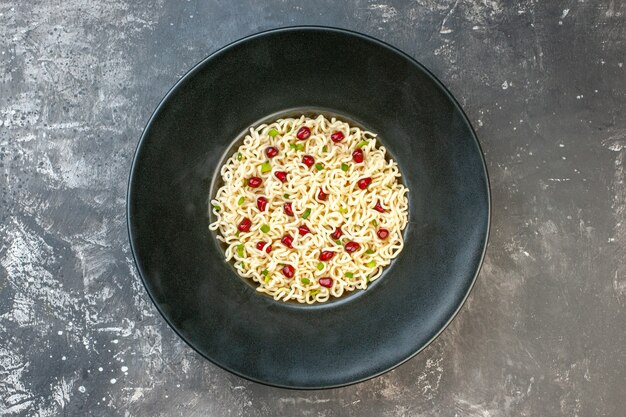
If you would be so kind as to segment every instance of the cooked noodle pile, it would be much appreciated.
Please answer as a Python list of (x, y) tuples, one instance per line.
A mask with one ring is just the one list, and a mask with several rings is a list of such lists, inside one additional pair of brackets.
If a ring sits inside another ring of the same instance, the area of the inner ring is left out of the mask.
[(293, 300), (304, 303), (324, 302), (345, 292), (366, 288), (403, 249), (402, 230), (406, 227), (408, 214), (407, 188), (397, 181), (401, 177), (397, 164), (385, 158), (386, 148), (376, 145), (376, 135), (334, 118), (330, 120), (321, 115), (314, 119), (306, 117), (280, 119), (273, 123), (252, 128), (235, 154), (226, 161), (220, 172), (224, 185), (220, 187), (211, 203), (216, 220), (209, 226), (210, 230), (219, 230), (217, 238), (226, 244), (225, 256), (227, 261), (234, 260), (234, 265), (239, 274), (258, 283), (258, 291), (268, 294), (277, 300)]

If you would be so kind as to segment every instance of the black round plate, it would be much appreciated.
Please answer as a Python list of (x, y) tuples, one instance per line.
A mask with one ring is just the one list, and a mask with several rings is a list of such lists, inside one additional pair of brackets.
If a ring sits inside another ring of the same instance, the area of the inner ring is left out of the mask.
[[(166, 321), (188, 344), (213, 363), (242, 377), (275, 386), (306, 389), (335, 387), (361, 381), (388, 371), (419, 352), (445, 328), (464, 302), (476, 278), (486, 247), (490, 216), (490, 198), (487, 174), (478, 141), (460, 106), (440, 82), (421, 65), (397, 49), (372, 38), (349, 31), (319, 27), (291, 27), (256, 34), (236, 42), (211, 55), (186, 74), (164, 98), (150, 120), (139, 143), (131, 171), (128, 195), (128, 226), (135, 262), (149, 294)], [(405, 231), (405, 248), (375, 284), (358, 294), (327, 305), (307, 306), (278, 302), (258, 293), (239, 278), (223, 257), (223, 251), (208, 228), (208, 195), (221, 158), (243, 130), (269, 115), (287, 112), (295, 108), (319, 108), (342, 115), (375, 131), (398, 163), (409, 191), (409, 223)]]

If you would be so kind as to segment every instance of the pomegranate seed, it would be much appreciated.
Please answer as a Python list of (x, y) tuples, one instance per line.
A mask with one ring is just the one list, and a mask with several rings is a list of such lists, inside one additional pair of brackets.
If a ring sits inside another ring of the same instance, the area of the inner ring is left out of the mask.
[(321, 187), (320, 187), (318, 195), (318, 199), (324, 201), (327, 199), (328, 195), (329, 194), (324, 193)]
[(370, 185), (372, 181), (371, 177), (361, 178), (357, 183), (358, 187), (362, 190), (364, 190)]
[(345, 136), (344, 135), (341, 131), (335, 131), (331, 136), (331, 140), (336, 143), (337, 143), (344, 139)]
[(389, 235), (389, 231), (386, 229), (385, 229), (382, 228), (377, 231), (377, 236), (382, 240), (386, 239)]
[(309, 155), (304, 155), (302, 159), (303, 164), (310, 168), (312, 166), (313, 166), (315, 161), (313, 157)]
[[(263, 249), (266, 244), (265, 242), (261, 241), (257, 243), (256, 248), (259, 250), (263, 250)], [(271, 244), (265, 248), (266, 253), (268, 253), (269, 254), (271, 252), (272, 248)]]
[(261, 196), (257, 198), (257, 205), (258, 209), (262, 212), (265, 211), (267, 203), (268, 202), (266, 198)]
[(386, 212), (385, 211), (380, 202), (381, 201), (377, 201), (374, 207), (374, 209), (382, 213)]
[(356, 163), (360, 163), (363, 162), (364, 158), (364, 155), (362, 150), (361, 149), (357, 149), (353, 151), (352, 155), (353, 159)]
[(333, 279), (329, 277), (322, 277), (324, 278), (320, 278), (319, 281), (320, 286), (326, 287), (327, 288), (331, 288), (333, 284)]
[(278, 152), (277, 148), (270, 146), (265, 149), (265, 152), (268, 158), (272, 158), (276, 156), (278, 153)]
[(258, 188), (262, 183), (262, 179), (258, 177), (252, 177), (248, 179), (248, 186), (252, 187), (253, 188)]
[(352, 253), (356, 251), (360, 248), (360, 245), (356, 242), (353, 241), (349, 242), (345, 245), (345, 249), (348, 253)]
[(293, 248), (292, 244), (293, 242), (293, 237), (287, 234), (288, 235), (284, 235), (281, 239), (281, 243), (287, 247), (289, 248)]
[(298, 229), (299, 229), (299, 234), (303, 236), (309, 233), (310, 233), (310, 229), (305, 225), (300, 225)]
[(278, 180), (279, 179), (282, 183), (286, 182), (287, 178), (287, 172), (281, 171), (276, 171), (274, 174)]
[(334, 257), (335, 253), (336, 252), (330, 251), (322, 251), (319, 257), (319, 260), (322, 261), (327, 261)]
[(335, 240), (339, 239), (342, 234), (343, 234), (341, 228), (339, 227), (338, 226), (332, 234), (331, 233), (331, 237), (334, 241)]
[(303, 126), (298, 130), (296, 135), (298, 139), (303, 140), (305, 140), (309, 138), (311, 134), (311, 131), (309, 127)]
[(284, 210), (287, 215), (293, 217), (294, 215), (292, 207), (292, 203), (285, 203), (284, 206)]
[(290, 265), (286, 265), (282, 268), (282, 272), (285, 277), (289, 278), (293, 278), (295, 273), (295, 268), (292, 266)]
[(237, 227), (240, 232), (249, 232), (252, 224), (251, 220), (247, 218), (244, 218), (238, 225)]

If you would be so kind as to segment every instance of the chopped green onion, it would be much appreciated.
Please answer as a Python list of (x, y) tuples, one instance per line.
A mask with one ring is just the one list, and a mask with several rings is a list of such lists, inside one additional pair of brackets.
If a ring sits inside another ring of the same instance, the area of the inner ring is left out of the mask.
[(245, 256), (244, 255), (244, 245), (242, 244), (238, 244), (236, 248), (237, 254), (241, 257)]
[(265, 163), (261, 164), (261, 171), (262, 173), (266, 173), (270, 171), (271, 171), (271, 164), (268, 162), (263, 162)]
[(268, 271), (269, 270), (265, 269), (261, 272), (262, 275), (266, 276), (268, 275)]
[(320, 293), (320, 290), (314, 290), (310, 292), (311, 297), (312, 296), (315, 296)]
[(324, 167), (323, 164), (319, 163), (316, 163), (315, 166), (315, 168), (319, 171), (323, 170)]
[(324, 152), (327, 152), (327, 146), (323, 146), (322, 151), (322, 152), (326, 153)]
[(338, 245), (342, 245), (341, 239), (340, 241), (339, 239), (334, 242)]
[(239, 237), (240, 233), (239, 229), (235, 234), (236, 237)]
[(243, 157), (241, 153), (239, 152), (238, 151), (236, 158), (239, 161), (241, 161)]
[(349, 209), (345, 208), (341, 207), (343, 208), (339, 208), (340, 213), (345, 214), (349, 211), (347, 210)]
[(394, 188), (390, 185), (385, 186), (389, 189), (393, 189)]
[(324, 266), (325, 265), (321, 262), (320, 261), (317, 265), (317, 269), (321, 271), (322, 269), (323, 271)]
[(370, 255), (375, 253), (373, 250), (369, 249), (365, 251), (365, 253)]
[(362, 141), (356, 145), (356, 148), (361, 148), (368, 144), (368, 141), (364, 140), (365, 141)]
[(287, 193), (286, 193), (282, 196), (286, 199), (288, 199), (290, 195)]
[(221, 209), (221, 207), (217, 205), (213, 205), (213, 209), (217, 212), (219, 212)]
[(269, 136), (271, 137), (275, 137), (277, 136), (279, 132), (275, 129), (270, 129), (268, 133)]
[(349, 169), (349, 165), (348, 165), (344, 163), (342, 163), (341, 166), (342, 171), (347, 172)]
[(371, 221), (371, 223), (373, 226), (377, 226), (378, 224), (378, 223), (375, 219)]
[(264, 280), (265, 283), (268, 283), (270, 281), (271, 277), (269, 274)]
[(260, 229), (263, 233), (267, 233), (271, 230), (270, 229), (269, 225), (265, 224), (263, 224)]
[(309, 208), (307, 208), (303, 214), (302, 217), (303, 219), (307, 219), (309, 216), (311, 212), (311, 209)]
[(243, 187), (246, 187), (248, 183), (247, 181), (248, 180), (244, 178), (243, 181)]
[(376, 262), (374, 261), (370, 261), (365, 264), (367, 267), (372, 268), (376, 267)]
[(245, 197), (241, 196), (238, 200), (237, 204), (240, 205), (242, 205), (245, 201)]
[(310, 280), (307, 278), (301, 278), (301, 283), (306, 285), (310, 284)]
[(290, 144), (290, 148), (295, 150), (300, 151), (304, 150), (304, 146), (301, 144)]
[(244, 269), (246, 269), (246, 264), (243, 262), (241, 262), (241, 267)]
[(352, 272), (348, 272), (344, 275), (348, 278), (353, 278), (354, 274)]

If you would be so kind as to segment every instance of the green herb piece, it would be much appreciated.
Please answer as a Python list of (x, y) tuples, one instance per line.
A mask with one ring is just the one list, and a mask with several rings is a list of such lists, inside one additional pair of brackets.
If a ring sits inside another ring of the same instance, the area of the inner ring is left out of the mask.
[(271, 280), (271, 276), (268, 275), (264, 280), (265, 283), (267, 283)]
[(365, 140), (363, 141), (362, 141), (356, 145), (356, 148), (361, 148), (367, 145), (368, 143), (369, 142)]
[(301, 144), (290, 144), (290, 148), (298, 151), (302, 151), (304, 150), (304, 146)]
[(319, 163), (316, 163), (315, 166), (315, 168), (319, 171), (323, 170), (324, 167), (323, 164)]
[(238, 200), (237, 204), (240, 206), (245, 202), (245, 197), (241, 196)]
[(305, 285), (307, 285), (311, 283), (309, 279), (307, 278), (301, 278), (301, 283)]
[(353, 278), (354, 274), (352, 272), (348, 272), (344, 275), (348, 278)]
[(342, 163), (341, 166), (342, 171), (347, 172), (349, 169), (349, 165), (348, 165), (344, 163)]
[(339, 212), (343, 214), (346, 214), (348, 211), (348, 209), (346, 208), (341, 207), (343, 208), (339, 208)]
[(389, 189), (393, 189), (394, 188), (390, 185), (385, 186)]
[(268, 162), (263, 162), (265, 163), (261, 164), (261, 171), (262, 173), (266, 173), (270, 171), (271, 171), (271, 164)]
[(309, 208), (307, 208), (303, 214), (302, 217), (303, 219), (307, 219), (309, 216), (311, 212), (311, 209)]
[(243, 187), (246, 187), (248, 183), (247, 179), (243, 179)]
[(323, 271), (324, 266), (325, 265), (321, 262), (320, 261), (317, 265), (317, 269), (321, 271), (322, 269)]
[(271, 230), (270, 229), (269, 225), (265, 224), (263, 224), (260, 229), (263, 233), (267, 233)]
[(319, 294), (320, 292), (320, 290), (314, 290), (310, 292), (310, 294), (311, 296), (315, 296)]
[(217, 212), (219, 212), (221, 209), (221, 207), (217, 205), (213, 205), (213, 209)]
[(244, 257), (244, 245), (242, 244), (238, 244), (236, 248), (237, 253), (240, 257)]
[(268, 133), (269, 136), (271, 137), (275, 137), (277, 136), (279, 132), (275, 129), (270, 129)]
[(290, 196), (290, 194), (286, 193), (282, 196), (286, 199), (288, 199)]
[(378, 223), (375, 219), (371, 221), (371, 223), (373, 226), (377, 226), (378, 224)]
[(373, 250), (369, 249), (365, 251), (365, 253), (370, 255), (375, 253)]
[(243, 157), (241, 153), (239, 152), (238, 151), (236, 158), (239, 161), (241, 161)]
[(269, 270), (265, 269), (261, 272), (262, 275), (267, 276), (269, 272), (267, 271)]
[(327, 150), (327, 146), (323, 146), (322, 151), (322, 152), (326, 153), (328, 149)]
[(365, 264), (367, 267), (372, 268), (376, 267), (376, 262), (374, 261), (370, 261)]
[(236, 237), (239, 237), (240, 233), (239, 229), (235, 234)]
[(341, 239), (340, 241), (339, 239), (334, 242), (338, 245), (342, 245)]

